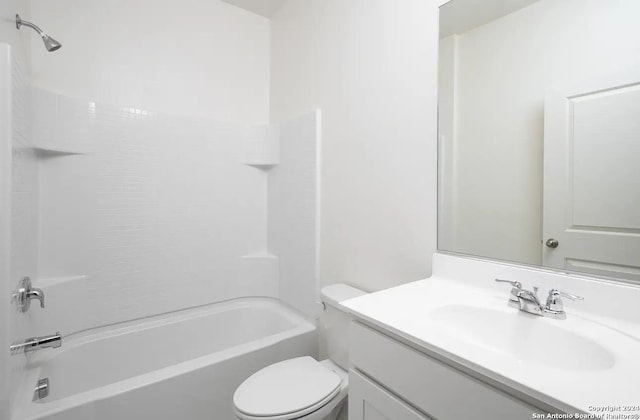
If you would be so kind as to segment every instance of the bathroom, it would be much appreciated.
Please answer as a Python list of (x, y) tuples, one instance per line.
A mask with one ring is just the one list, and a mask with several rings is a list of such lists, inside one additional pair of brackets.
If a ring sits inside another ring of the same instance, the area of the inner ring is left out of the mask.
[(0, 301), (0, 420), (213, 419), (392, 419), (640, 418), (640, 225), (639, 128), (640, 96), (640, 3), (634, 0), (155, 0), (3, 0), (0, 7), (0, 287), (6, 297)]

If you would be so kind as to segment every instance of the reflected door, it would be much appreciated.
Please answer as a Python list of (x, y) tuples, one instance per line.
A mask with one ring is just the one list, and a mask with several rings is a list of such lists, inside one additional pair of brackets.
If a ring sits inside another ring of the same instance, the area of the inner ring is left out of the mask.
[(545, 266), (640, 281), (640, 72), (636, 71), (634, 75), (614, 77), (584, 84), (558, 92), (548, 94), (545, 105), (543, 234), (543, 262)]

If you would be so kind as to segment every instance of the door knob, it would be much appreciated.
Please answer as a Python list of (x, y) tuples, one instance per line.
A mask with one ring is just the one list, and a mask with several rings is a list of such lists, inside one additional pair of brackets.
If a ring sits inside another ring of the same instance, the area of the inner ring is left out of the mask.
[(550, 238), (545, 243), (547, 247), (556, 249), (559, 245), (559, 243), (556, 239)]

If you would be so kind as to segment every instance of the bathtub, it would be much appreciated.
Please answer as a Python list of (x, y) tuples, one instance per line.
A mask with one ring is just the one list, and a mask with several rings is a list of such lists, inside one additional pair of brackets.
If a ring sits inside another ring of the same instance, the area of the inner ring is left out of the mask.
[[(27, 371), (20, 389), (12, 420), (44, 419), (49, 420), (126, 420), (130, 419), (179, 420), (233, 420), (232, 396), (237, 386), (252, 373), (265, 366), (287, 358), (317, 354), (316, 329), (314, 325), (275, 300), (256, 298), (236, 300), (86, 331), (63, 338), (62, 347), (57, 349), (44, 349), (28, 356)], [(47, 377), (50, 382), (50, 395), (45, 399), (32, 401), (34, 388), (38, 380)]]

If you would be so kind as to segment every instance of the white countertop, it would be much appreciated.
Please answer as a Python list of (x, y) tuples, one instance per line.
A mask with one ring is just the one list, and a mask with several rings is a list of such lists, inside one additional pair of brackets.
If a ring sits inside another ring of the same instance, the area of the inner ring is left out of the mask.
[[(567, 319), (561, 320), (527, 314), (507, 305), (510, 288), (493, 283), (493, 271), (485, 275), (478, 273), (460, 280), (447, 277), (445, 273), (436, 273), (433, 277), (341, 302), (356, 316), (381, 329), (386, 330), (430, 352), (434, 352), (499, 383), (566, 412), (586, 412), (603, 414), (598, 407), (609, 406), (630, 406), (633, 411), (617, 410), (611, 414), (640, 414), (640, 322), (622, 317), (608, 317), (603, 313), (595, 313), (582, 310), (592, 308), (593, 304), (580, 308), (580, 302), (565, 302)], [(603, 290), (612, 291), (615, 285), (598, 282), (583, 287), (572, 279), (564, 283), (573, 287), (572, 293), (586, 292), (585, 301)], [(639, 293), (640, 288), (623, 288), (612, 292)], [(640, 300), (631, 311), (640, 315)], [(446, 256), (447, 264), (451, 264), (454, 257)], [(550, 284), (548, 279), (540, 279), (543, 285)], [(523, 273), (513, 272), (512, 277)], [(622, 313), (618, 309), (614, 315)], [(481, 315), (474, 319), (476, 313)]]

